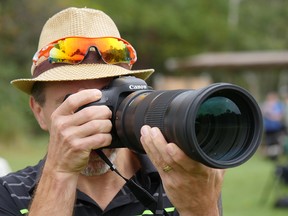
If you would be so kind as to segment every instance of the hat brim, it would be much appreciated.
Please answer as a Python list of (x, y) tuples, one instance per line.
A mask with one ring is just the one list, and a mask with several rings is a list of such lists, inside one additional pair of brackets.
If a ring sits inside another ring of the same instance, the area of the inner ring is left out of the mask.
[(100, 64), (81, 64), (77, 65), (68, 65), (56, 67), (48, 70), (41, 74), (35, 78), (29, 79), (16, 79), (10, 82), (11, 84), (20, 90), (30, 95), (33, 86), (35, 82), (63, 81), (68, 81), (87, 80), (104, 78), (130, 75), (146, 80), (154, 71), (154, 69), (133, 70), (129, 70), (122, 67), (116, 65)]

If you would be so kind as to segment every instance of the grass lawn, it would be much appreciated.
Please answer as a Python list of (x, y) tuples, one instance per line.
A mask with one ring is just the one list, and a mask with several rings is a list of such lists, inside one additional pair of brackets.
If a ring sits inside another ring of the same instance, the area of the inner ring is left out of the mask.
[[(231, 216), (281, 216), (288, 215), (288, 209), (275, 209), (273, 206), (276, 196), (278, 197), (283, 189), (287, 189), (288, 186), (284, 187), (278, 184), (275, 184), (274, 172), (275, 168), (275, 163), (265, 159), (258, 153), (246, 163), (238, 167), (227, 170), (223, 188), (223, 201), (224, 215)], [(287, 190), (286, 193), (288, 195)]]
[[(244, 164), (238, 167), (229, 169), (227, 170), (222, 193), (224, 213), (225, 216), (284, 216), (288, 215), (288, 209), (281, 210), (273, 208), (273, 203), (275, 199), (276, 192), (275, 187), (271, 189), (274, 175), (274, 166), (273, 162), (263, 159), (258, 153), (254, 157)], [(17, 170), (29, 165), (35, 164), (44, 156), (46, 149), (45, 140), (33, 140), (33, 144), (24, 144), (15, 146), (11, 145), (4, 147), (0, 144), (0, 155), (8, 160), (13, 170)], [(286, 189), (288, 190), (288, 185)]]
[(4, 145), (4, 144), (0, 142), (0, 156), (5, 158), (9, 163), (13, 171), (15, 171), (31, 165), (37, 164), (39, 160), (41, 160), (44, 156), (46, 152), (46, 145), (47, 141), (44, 139), (34, 139), (30, 142), (14, 142), (18, 144), (12, 144)]

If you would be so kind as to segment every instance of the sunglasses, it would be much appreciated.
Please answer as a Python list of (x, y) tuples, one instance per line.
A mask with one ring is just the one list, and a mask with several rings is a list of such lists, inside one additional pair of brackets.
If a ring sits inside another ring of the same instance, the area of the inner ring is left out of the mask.
[(95, 47), (100, 55), (102, 59), (105, 63), (110, 64), (126, 63), (131, 66), (136, 62), (137, 58), (136, 52), (130, 43), (120, 38), (112, 37), (89, 38), (83, 37), (67, 37), (53, 42), (44, 47), (34, 54), (33, 61), (35, 65), (40, 57), (47, 57), (50, 63), (59, 63), (78, 64), (82, 62), (89, 51), (90, 47)]

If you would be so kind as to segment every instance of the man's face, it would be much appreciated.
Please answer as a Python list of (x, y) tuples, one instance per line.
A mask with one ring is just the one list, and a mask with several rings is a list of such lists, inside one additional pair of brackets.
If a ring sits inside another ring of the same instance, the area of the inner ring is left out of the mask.
[[(54, 82), (49, 82), (45, 83), (44, 91), (45, 99), (45, 103), (41, 106), (34, 101), (34, 109), (35, 107), (35, 103), (38, 108), (37, 114), (34, 113), (40, 125), (43, 130), (51, 131), (51, 116), (54, 111), (61, 105), (65, 98), (66, 94), (72, 94), (85, 89), (101, 89), (108, 85), (112, 80), (112, 78), (103, 78), (105, 79), (91, 80), (76, 81)], [(100, 175), (108, 171), (109, 168), (96, 153), (95, 151), (91, 151), (89, 161), (87, 167), (81, 173), (86, 176)], [(116, 154), (116, 149), (105, 149), (104, 152), (112, 161), (115, 160)]]
[(48, 130), (48, 132), (51, 125), (50, 118), (50, 117), (53, 112), (61, 105), (65, 98), (67, 94), (72, 94), (85, 89), (101, 89), (108, 85), (111, 82), (112, 78), (105, 78), (103, 79), (92, 80), (72, 81), (47, 82), (46, 81), (44, 90), (45, 98), (45, 103), (42, 107), (46, 122), (46, 127), (48, 128), (43, 128), (44, 130)]

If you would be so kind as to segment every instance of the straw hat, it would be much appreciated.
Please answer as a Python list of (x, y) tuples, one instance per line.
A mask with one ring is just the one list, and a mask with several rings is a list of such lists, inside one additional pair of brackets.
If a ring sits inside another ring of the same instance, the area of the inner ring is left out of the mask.
[[(103, 12), (98, 10), (86, 8), (68, 8), (56, 14), (47, 21), (42, 30), (39, 41), (38, 50), (39, 50), (48, 44), (59, 39), (71, 36), (79, 36), (95, 38), (96, 37), (121, 37), (119, 32), (115, 24), (111, 18)], [(35, 65), (33, 63), (31, 70), (32, 78), (28, 79), (17, 79), (10, 82), (17, 88), (31, 95), (31, 90), (35, 81), (61, 81), (84, 80), (103, 78), (126, 75), (132, 75), (142, 79), (147, 79), (154, 71), (153, 69), (135, 70), (130, 70), (116, 65), (112, 65), (95, 63), (84, 63), (73, 65), (59, 63), (53, 64), (48, 63), (45, 57), (41, 57)]]

